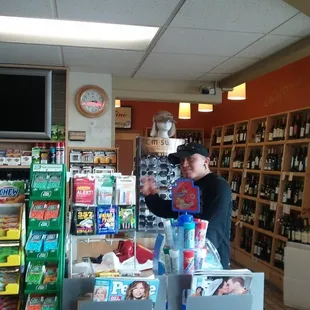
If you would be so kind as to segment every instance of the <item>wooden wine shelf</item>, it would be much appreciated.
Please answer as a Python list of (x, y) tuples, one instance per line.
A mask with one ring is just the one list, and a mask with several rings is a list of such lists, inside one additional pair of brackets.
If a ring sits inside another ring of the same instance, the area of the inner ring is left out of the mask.
[[(278, 114), (247, 120), (241, 122), (214, 127), (212, 130), (211, 143), (213, 142), (213, 135), (221, 130), (221, 141), (220, 145), (211, 145), (210, 150), (211, 159), (213, 153), (218, 152), (218, 166), (210, 168), (214, 172), (228, 178), (228, 182), (231, 183), (233, 175), (237, 174), (241, 175), (241, 180), (240, 193), (232, 193), (233, 200), (239, 199), (238, 206), (238, 216), (232, 219), (232, 223), (235, 227), (235, 237), (231, 244), (231, 257), (238, 263), (252, 270), (265, 273), (265, 278), (273, 283), (281, 289), (283, 288), (283, 271), (275, 266), (275, 252), (280, 243), (285, 243), (288, 239), (284, 236), (280, 235), (280, 227), (279, 220), (285, 212), (293, 212), (302, 216), (310, 218), (310, 195), (308, 194), (310, 189), (310, 138), (302, 139), (289, 139), (289, 127), (293, 120), (295, 114), (310, 116), (310, 108), (308, 109), (289, 111), (285, 113)], [(293, 206), (282, 202), (283, 193), (285, 189), (285, 184), (295, 178), (303, 179), (303, 189), (302, 206)], [(244, 148), (243, 161), (245, 168), (250, 152), (256, 149), (261, 149), (262, 155), (262, 165), (261, 169), (257, 170), (242, 168), (233, 168), (233, 161), (237, 151)], [(293, 172), (289, 171), (293, 147), (308, 147), (307, 167), (305, 172)], [(277, 201), (272, 201), (260, 198), (260, 189), (266, 176), (277, 177), (279, 180), (279, 189)], [(254, 256), (254, 246), (257, 238), (260, 234), (264, 235), (272, 239), (270, 263), (262, 260)], [(282, 148), (282, 158), (281, 171), (265, 170), (264, 164), (269, 148)], [(259, 218), (262, 208), (269, 205), (275, 212), (275, 222), (273, 231), (263, 229), (259, 227)], [(281, 120), (286, 119), (285, 136), (285, 140), (275, 141), (268, 141), (268, 134), (276, 120)], [(243, 200), (248, 200), (255, 201), (255, 214), (254, 225), (241, 221), (240, 218), (243, 204)], [(244, 195), (246, 177), (255, 174), (259, 178), (258, 187), (258, 192), (256, 196)], [(253, 230), (251, 249), (251, 254), (240, 247), (241, 235), (243, 227)], [(255, 143), (254, 139), (257, 126), (263, 122), (266, 126), (264, 142)], [(236, 140), (238, 129), (241, 125), (246, 125), (246, 143), (238, 144)], [(231, 150), (230, 168), (221, 168), (220, 166), (223, 154), (228, 150)], [(224, 145), (223, 142), (226, 128), (233, 129), (233, 143)]]

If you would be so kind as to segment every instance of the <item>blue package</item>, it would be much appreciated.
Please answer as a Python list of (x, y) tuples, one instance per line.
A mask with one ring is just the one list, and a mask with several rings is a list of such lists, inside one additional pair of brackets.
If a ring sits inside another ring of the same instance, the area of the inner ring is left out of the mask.
[(110, 206), (98, 206), (97, 209), (97, 234), (116, 234), (117, 232), (117, 206), (113, 205), (112, 206), (108, 205)]

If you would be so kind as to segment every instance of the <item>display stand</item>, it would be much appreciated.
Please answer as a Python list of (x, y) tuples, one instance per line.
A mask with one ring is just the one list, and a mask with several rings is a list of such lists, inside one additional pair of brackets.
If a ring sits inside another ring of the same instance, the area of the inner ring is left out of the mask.
[[(64, 279), (63, 286), (63, 294), (67, 297), (62, 300), (62, 309), (71, 310), (77, 310), (77, 305), (78, 297), (84, 294), (93, 292), (95, 282), (95, 278), (76, 278), (74, 279)], [(150, 300), (140, 301), (124, 301), (102, 302), (101, 303), (89, 301), (82, 301), (78, 303), (81, 304), (86, 305), (78, 309), (81, 310), (94, 310), (98, 309), (113, 310), (120, 310), (124, 309), (128, 310), (132, 309), (139, 310), (147, 310), (153, 308), (148, 306), (151, 305)], [(155, 305), (153, 309), (156, 310), (165, 310), (167, 290), (166, 285), (166, 276), (161, 276), (157, 278), (160, 280), (159, 289)]]
[[(37, 231), (55, 234), (58, 234), (58, 246), (56, 250), (44, 251), (36, 252), (30, 250), (26, 251), (27, 274), (29, 271), (29, 267), (31, 264), (42, 263), (46, 266), (48, 265), (57, 266), (57, 278), (56, 282), (50, 282), (38, 284), (31, 284), (26, 281), (25, 288), (25, 294), (47, 294), (56, 295), (60, 308), (62, 297), (62, 284), (64, 276), (64, 237), (65, 233), (64, 229), (65, 213), (65, 199), (66, 177), (66, 172), (65, 165), (52, 165), (32, 164), (31, 169), (31, 189), (29, 203), (27, 231), (27, 240), (33, 231)], [(37, 201), (46, 203), (53, 202), (57, 203), (59, 207), (58, 216), (53, 218), (35, 219), (30, 213), (31, 208), (33, 205), (39, 203)], [(51, 180), (53, 183), (42, 185), (45, 181), (43, 180)], [(38, 180), (43, 182), (39, 185)], [(38, 181), (34, 183), (34, 178)]]
[(79, 303), (79, 305), (78, 310), (100, 310), (104, 308), (104, 310), (152, 310), (152, 301), (150, 300), (141, 300), (137, 301), (131, 300), (126, 301), (110, 302), (105, 302), (103, 307), (102, 303), (87, 301), (83, 301)]
[[(235, 302), (229, 301), (225, 302), (226, 298), (231, 296), (224, 296), (221, 298), (215, 298), (213, 302), (213, 297), (217, 297), (219, 296), (203, 297), (189, 297), (187, 300), (191, 308), (187, 308), (187, 310), (195, 310), (206, 309), (206, 304), (208, 304), (208, 310), (212, 309), (225, 309), (264, 310), (264, 273), (252, 273), (251, 295), (244, 295), (232, 296), (234, 297), (240, 297), (249, 296), (252, 298), (246, 298), (233, 301)], [(182, 309), (182, 299), (184, 290), (190, 289), (191, 285), (191, 275), (171, 275), (167, 277), (168, 297), (168, 310), (177, 310)], [(249, 308), (243, 307), (243, 302), (247, 305), (253, 304)], [(206, 303), (206, 299), (210, 300), (210, 309), (209, 306), (209, 301)], [(192, 301), (193, 298), (196, 301)]]
[(0, 242), (19, 242), (19, 250), (16, 254), (8, 256), (5, 262), (0, 262), (0, 274), (2, 269), (11, 268), (19, 268), (19, 275), (16, 283), (10, 283), (5, 286), (3, 291), (0, 291), (0, 297), (9, 296), (17, 296), (16, 299), (22, 300), (20, 287), (22, 279), (23, 279), (22, 275), (24, 271), (24, 256), (23, 252), (24, 242), (24, 233), (25, 225), (24, 208), (24, 204), (18, 206), (6, 205), (0, 205), (0, 216), (18, 216), (19, 220), (19, 224), (17, 229), (11, 229), (0, 231)]
[(253, 296), (249, 294), (247, 295), (241, 295), (221, 296), (199, 297), (188, 297), (187, 303), (186, 310), (205, 310), (207, 305), (207, 309), (210, 310), (228, 309), (231, 310), (249, 310), (253, 309)]

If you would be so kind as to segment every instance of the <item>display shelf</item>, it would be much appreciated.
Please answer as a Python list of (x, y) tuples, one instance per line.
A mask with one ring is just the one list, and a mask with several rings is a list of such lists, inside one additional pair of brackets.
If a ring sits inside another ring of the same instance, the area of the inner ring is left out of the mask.
[(0, 166), (0, 169), (3, 170), (18, 169), (30, 169), (30, 166), (28, 165), (20, 165), (12, 166), (14, 165), (9, 166), (3, 165), (4, 166)]
[(0, 291), (0, 296), (3, 295), (17, 295), (19, 294), (20, 286), (18, 283), (10, 283), (12, 284), (7, 284), (4, 291)]
[(19, 254), (15, 255), (10, 255), (6, 258), (6, 262), (2, 263), (0, 263), (0, 267), (9, 267), (20, 266), (21, 264), (21, 257), (22, 253), (20, 252)]
[(66, 169), (65, 165), (58, 165), (53, 164), (49, 165), (32, 164), (30, 174), (31, 185), (28, 212), (27, 238), (31, 237), (33, 231), (50, 232), (58, 234), (57, 243), (57, 250), (43, 251), (43, 245), (39, 253), (37, 249), (26, 248), (27, 275), (32, 264), (39, 264), (50, 265), (54, 268), (57, 267), (57, 278), (55, 282), (51, 282), (38, 284), (25, 283), (25, 294), (57, 294), (58, 308), (61, 309), (62, 297), (62, 282), (64, 277), (65, 261), (65, 237), (66, 181)]
[[(233, 194), (233, 200), (237, 200), (237, 216), (232, 221), (235, 231), (234, 239), (231, 244), (233, 248), (233, 257), (239, 263), (256, 271), (263, 271), (267, 273), (267, 278), (282, 288), (283, 271), (275, 266), (275, 252), (279, 242), (285, 243), (288, 239), (280, 228), (288, 224), (283, 222), (286, 215), (299, 223), (299, 218), (310, 217), (310, 196), (306, 194), (310, 189), (310, 135), (309, 131), (310, 125), (310, 109), (302, 109), (248, 120), (234, 124), (229, 124), (212, 128), (210, 153), (212, 164), (211, 171), (223, 176), (228, 174), (229, 183), (236, 181), (237, 176), (241, 174), (240, 192)], [(253, 225), (241, 220), (241, 213), (244, 207), (244, 201), (252, 201), (255, 205), (255, 217)], [(240, 127), (242, 123), (247, 124), (246, 143), (237, 143), (237, 133), (241, 133)], [(269, 254), (267, 262), (255, 256), (257, 246), (262, 246)], [(242, 168), (236, 168), (236, 154), (241, 147), (245, 151), (244, 157), (239, 154), (238, 160), (242, 162), (243, 157)], [(261, 220), (274, 222), (266, 227), (261, 224)], [(248, 251), (240, 247), (240, 242), (247, 246)], [(251, 160), (258, 160), (252, 164), (258, 168), (252, 170)], [(223, 168), (221, 164), (224, 160), (229, 164)], [(252, 231), (248, 236), (244, 229)], [(300, 224), (299, 229), (303, 230), (304, 225)], [(293, 138), (289, 137), (293, 129)], [(248, 238), (245, 243), (243, 238)], [(234, 136), (230, 137), (232, 131)], [(260, 155), (255, 159), (256, 154)], [(228, 154), (231, 149), (232, 153)]]

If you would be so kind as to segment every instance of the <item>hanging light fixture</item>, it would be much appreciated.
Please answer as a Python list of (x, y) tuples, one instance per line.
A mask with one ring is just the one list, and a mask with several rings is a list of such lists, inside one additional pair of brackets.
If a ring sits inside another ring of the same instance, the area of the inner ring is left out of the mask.
[(212, 112), (213, 110), (213, 105), (211, 104), (205, 104), (199, 103), (198, 106), (198, 112)]
[(179, 111), (178, 118), (181, 119), (190, 119), (191, 117), (191, 104), (186, 102), (180, 102), (179, 105)]
[(246, 82), (235, 87), (234, 88), (232, 91), (228, 91), (228, 100), (245, 100), (246, 98)]
[(121, 100), (117, 99), (115, 99), (115, 108), (120, 108), (121, 106)]

